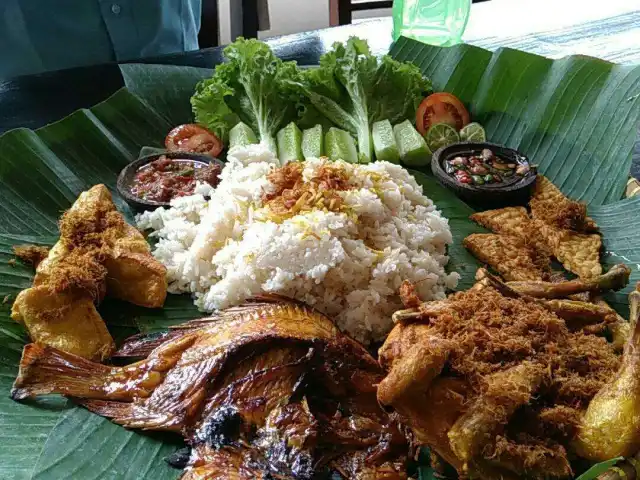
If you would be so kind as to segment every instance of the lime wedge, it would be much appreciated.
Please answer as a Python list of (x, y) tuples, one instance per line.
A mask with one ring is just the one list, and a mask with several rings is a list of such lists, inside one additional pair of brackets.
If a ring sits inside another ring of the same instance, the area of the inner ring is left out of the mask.
[(442, 123), (439, 123), (432, 126), (426, 133), (425, 138), (427, 145), (432, 152), (434, 152), (440, 148), (454, 143), (460, 141), (460, 137), (455, 129), (450, 125)]
[(460, 137), (462, 141), (482, 142), (486, 142), (486, 136), (484, 128), (478, 123), (472, 122), (463, 127), (460, 131)]

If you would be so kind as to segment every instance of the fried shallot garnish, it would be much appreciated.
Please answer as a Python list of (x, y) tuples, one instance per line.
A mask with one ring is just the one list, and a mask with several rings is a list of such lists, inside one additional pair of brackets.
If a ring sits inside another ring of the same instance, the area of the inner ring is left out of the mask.
[(331, 211), (342, 211), (344, 206), (343, 198), (337, 192), (352, 189), (348, 182), (348, 177), (346, 173), (341, 167), (330, 165), (322, 165), (311, 179), (305, 180), (303, 176), (303, 166), (299, 163), (290, 163), (271, 172), (267, 177), (275, 187), (273, 191), (264, 195), (263, 199), (266, 205), (273, 215), (280, 219), (286, 219), (299, 213), (315, 209)]
[(31, 265), (35, 268), (39, 265), (41, 261), (45, 259), (48, 255), (49, 251), (49, 247), (36, 245), (17, 245), (13, 247), (14, 254), (22, 261)]
[(421, 303), (420, 297), (416, 294), (416, 288), (414, 284), (408, 280), (404, 280), (401, 285), (399, 289), (399, 294), (402, 302), (404, 306), (408, 309), (413, 308), (418, 308)]

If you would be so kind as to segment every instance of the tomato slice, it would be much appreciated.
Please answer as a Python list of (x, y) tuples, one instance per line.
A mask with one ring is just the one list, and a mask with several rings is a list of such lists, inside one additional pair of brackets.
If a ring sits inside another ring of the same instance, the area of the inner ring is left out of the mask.
[(452, 126), (458, 131), (463, 127), (470, 122), (470, 117), (468, 112), (464, 105), (458, 98), (451, 94), (444, 92), (439, 92), (428, 96), (423, 100), (418, 108), (416, 115), (416, 129), (424, 136), (431, 126), (438, 123), (445, 123)]
[(223, 148), (223, 143), (214, 133), (203, 127), (195, 124), (183, 124), (172, 129), (167, 136), (165, 140), (165, 146), (168, 151), (180, 151), (207, 154), (216, 157), (220, 154)]

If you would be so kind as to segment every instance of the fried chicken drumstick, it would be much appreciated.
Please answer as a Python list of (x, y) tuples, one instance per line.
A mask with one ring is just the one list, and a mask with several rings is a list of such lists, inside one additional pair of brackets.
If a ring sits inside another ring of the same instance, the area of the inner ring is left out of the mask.
[(637, 325), (640, 292), (631, 293), (633, 335), (629, 336), (622, 355), (617, 352), (616, 346), (591, 328), (596, 321), (608, 325), (618, 321), (618, 315), (605, 304), (596, 304), (563, 298), (581, 292), (599, 293), (612, 288), (621, 289), (628, 282), (629, 268), (619, 264), (602, 276), (553, 284), (546, 282), (503, 282), (482, 268), (478, 273), (479, 283), (470, 290), (453, 294), (446, 299), (416, 305), (408, 284), (402, 288), (410, 308), (396, 313), (396, 325), (379, 351), (379, 360), (387, 374), (378, 387), (378, 402), (393, 409), (410, 429), (416, 443), (428, 446), (458, 471), (462, 476), (487, 480), (528, 478), (533, 479), (569, 479), (575, 474), (571, 463), (577, 456), (592, 462), (635, 453), (640, 447), (640, 331)]

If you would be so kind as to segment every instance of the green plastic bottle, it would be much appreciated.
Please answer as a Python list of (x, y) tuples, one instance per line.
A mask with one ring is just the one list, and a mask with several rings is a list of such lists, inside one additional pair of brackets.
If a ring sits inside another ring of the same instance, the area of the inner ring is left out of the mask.
[(400, 36), (410, 37), (428, 44), (443, 46), (453, 45), (461, 42), (462, 36), (466, 27), (471, 5), (471, 0), (393, 0), (393, 38), (395, 42)]

